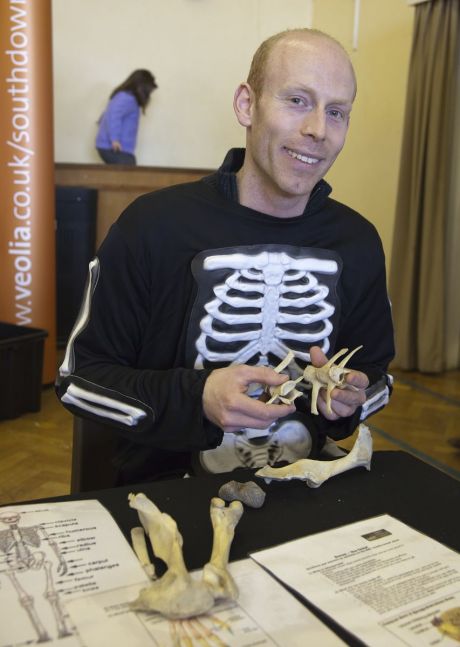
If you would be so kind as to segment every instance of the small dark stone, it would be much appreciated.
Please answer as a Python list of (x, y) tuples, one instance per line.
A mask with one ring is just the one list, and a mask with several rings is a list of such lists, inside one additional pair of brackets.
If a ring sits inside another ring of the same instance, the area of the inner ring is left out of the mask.
[(230, 481), (223, 485), (219, 488), (218, 496), (229, 503), (234, 500), (238, 500), (250, 507), (259, 508), (263, 505), (266, 494), (258, 484), (252, 481), (242, 483), (235, 481)]

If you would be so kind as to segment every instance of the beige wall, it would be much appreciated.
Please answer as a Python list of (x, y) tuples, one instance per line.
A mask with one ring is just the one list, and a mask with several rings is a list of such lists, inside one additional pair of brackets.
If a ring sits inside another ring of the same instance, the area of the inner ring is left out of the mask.
[(340, 40), (351, 54), (358, 78), (358, 96), (353, 110), (348, 142), (327, 179), (333, 184), (333, 196), (363, 213), (376, 225), (382, 237), (389, 265), (394, 216), (403, 114), (414, 10), (403, 0), (362, 0), (357, 52), (352, 50), (354, 0), (53, 0), (54, 73), (55, 79), (55, 157), (58, 162), (99, 162), (93, 147), (97, 119), (111, 90), (137, 67), (149, 67), (156, 75), (160, 86), (141, 122), (137, 152), (139, 164), (146, 165), (201, 168), (215, 168), (228, 147), (244, 144), (244, 131), (237, 125), (232, 108), (233, 90), (246, 77), (251, 56), (258, 43), (269, 34), (288, 27), (311, 26), (327, 31)]
[(93, 148), (97, 121), (112, 89), (120, 83), (136, 68), (149, 68), (156, 76), (159, 88), (152, 96), (152, 101), (141, 121), (137, 150), (138, 164), (184, 167), (216, 168), (230, 146), (244, 144), (244, 132), (237, 123), (232, 108), (233, 94), (238, 83), (246, 78), (252, 54), (261, 40), (277, 31), (298, 25), (309, 26), (311, 0), (53, 0), (54, 75), (55, 79), (55, 155), (57, 162), (101, 162)]
[(346, 145), (327, 178), (333, 186), (333, 196), (359, 211), (375, 224), (382, 238), (389, 267), (393, 231), (406, 86), (411, 45), (414, 10), (401, 0), (362, 0), (357, 51), (352, 51), (353, 15), (353, 0), (321, 0), (315, 2), (313, 26), (327, 31), (340, 40), (350, 53), (358, 78), (358, 93), (352, 113), (349, 133)]

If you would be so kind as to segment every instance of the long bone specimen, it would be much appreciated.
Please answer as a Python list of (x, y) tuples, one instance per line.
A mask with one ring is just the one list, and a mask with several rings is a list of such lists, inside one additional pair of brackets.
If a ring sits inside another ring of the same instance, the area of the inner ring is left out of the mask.
[(331, 403), (331, 391), (335, 388), (354, 390), (358, 390), (357, 388), (346, 383), (346, 376), (352, 370), (344, 368), (348, 360), (363, 346), (358, 346), (344, 357), (337, 365), (333, 363), (346, 352), (347, 354), (348, 348), (342, 349), (331, 358), (326, 364), (321, 367), (315, 367), (310, 365), (305, 368), (303, 376), (304, 380), (310, 382), (312, 386), (311, 401), (311, 412), (318, 416), (317, 401), (320, 389), (326, 386), (326, 397), (327, 411), (332, 414)]
[(305, 481), (308, 486), (313, 488), (317, 488), (328, 479), (333, 476), (358, 466), (363, 466), (370, 470), (371, 459), (372, 455), (372, 438), (368, 427), (360, 423), (359, 428), (358, 436), (352, 449), (347, 455), (342, 458), (330, 461), (321, 461), (309, 459), (302, 459), (283, 467), (275, 468), (268, 465), (258, 470), (254, 475), (264, 478), (267, 484), (272, 480), (286, 480), (299, 479)]
[(134, 551), (144, 570), (148, 577), (153, 580), (157, 579), (155, 568), (154, 564), (150, 560), (146, 543), (144, 530), (142, 526), (131, 528), (131, 538)]
[(227, 509), (224, 501), (218, 498), (212, 498), (210, 511), (214, 532), (214, 543), (210, 562), (204, 567), (202, 580), (194, 579), (185, 567), (182, 550), (183, 540), (176, 523), (168, 514), (162, 512), (143, 494), (129, 494), (129, 505), (137, 510), (143, 527), (150, 540), (154, 554), (167, 565), (167, 570), (162, 577), (152, 582), (150, 586), (141, 590), (137, 599), (130, 605), (133, 610), (156, 611), (171, 619), (184, 619), (205, 613), (212, 608), (216, 599), (223, 597), (236, 598), (238, 594), (237, 587), (227, 569), (229, 553), (235, 527), (244, 511), (241, 502), (234, 500)]
[(214, 497), (211, 501), (210, 514), (214, 532), (212, 551), (210, 561), (203, 567), (203, 580), (211, 590), (215, 598), (228, 598), (236, 601), (238, 595), (238, 589), (228, 569), (229, 554), (235, 528), (243, 512), (243, 504), (239, 501), (233, 501), (228, 508), (222, 498)]

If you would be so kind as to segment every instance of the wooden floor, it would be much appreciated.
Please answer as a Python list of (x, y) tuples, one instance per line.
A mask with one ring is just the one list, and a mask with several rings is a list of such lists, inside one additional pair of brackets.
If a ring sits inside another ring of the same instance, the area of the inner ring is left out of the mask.
[[(455, 371), (436, 376), (394, 371), (395, 379), (394, 394), (389, 405), (369, 420), (373, 435), (375, 450), (405, 450), (455, 477), (460, 479), (460, 449), (454, 448), (448, 440), (460, 436), (460, 371)], [(52, 387), (43, 389), (41, 412), (34, 414), (27, 414), (15, 419), (0, 422), (0, 504), (4, 504), (45, 497), (63, 495), (69, 492), (72, 439), (72, 417), (57, 400)], [(354, 440), (354, 436), (340, 444), (349, 448)]]

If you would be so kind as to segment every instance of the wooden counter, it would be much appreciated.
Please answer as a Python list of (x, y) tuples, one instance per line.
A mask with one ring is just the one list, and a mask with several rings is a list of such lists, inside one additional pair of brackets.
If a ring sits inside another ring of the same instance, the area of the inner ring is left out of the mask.
[(179, 168), (130, 166), (94, 164), (55, 163), (55, 184), (59, 186), (78, 186), (98, 189), (98, 195), (96, 245), (99, 246), (111, 225), (125, 208), (130, 203), (139, 195), (168, 186), (197, 180), (213, 171), (209, 169), (191, 169)]

